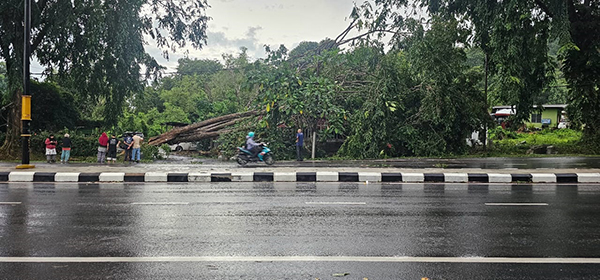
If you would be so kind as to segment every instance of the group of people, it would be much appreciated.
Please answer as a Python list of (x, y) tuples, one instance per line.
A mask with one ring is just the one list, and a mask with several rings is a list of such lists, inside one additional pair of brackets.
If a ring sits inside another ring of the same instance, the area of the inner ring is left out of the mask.
[[(127, 133), (123, 138), (123, 142), (117, 139), (113, 133), (110, 138), (104, 131), (98, 139), (97, 158), (97, 163), (106, 163), (116, 162), (117, 158), (117, 150), (122, 142), (125, 153), (124, 161), (137, 162), (139, 163), (141, 156), (141, 143), (143, 142), (143, 138), (139, 134)], [(58, 143), (54, 135), (50, 135), (45, 141), (46, 157), (48, 163), (55, 163), (57, 154), (56, 149)], [(66, 133), (61, 143), (62, 144), (61, 163), (68, 163), (72, 146), (70, 135)]]
[[(140, 150), (143, 139), (140, 135), (131, 133), (126, 133), (122, 143), (113, 133), (109, 139), (107, 132), (103, 132), (98, 140), (98, 145), (97, 162), (102, 164), (106, 162), (110, 164), (111, 162), (115, 163), (117, 159), (117, 149), (123, 142), (123, 148), (125, 152), (124, 161), (137, 162), (139, 163), (141, 156)], [(57, 162), (55, 158), (57, 154), (56, 149), (58, 143), (54, 135), (50, 135), (45, 141), (47, 163), (52, 163)], [(70, 135), (66, 133), (61, 143), (62, 144), (61, 163), (68, 163), (72, 146)], [(256, 156), (260, 153), (262, 149), (259, 143), (254, 142), (254, 132), (250, 132), (247, 137), (246, 148)], [(297, 161), (303, 161), (302, 150), (304, 140), (304, 136), (301, 129), (298, 129), (296, 136), (296, 141)]]
[[(55, 135), (50, 135), (45, 141), (46, 154), (46, 158), (48, 163), (56, 163), (56, 158), (57, 153), (56, 151), (56, 147), (58, 143), (54, 136)], [(67, 132), (64, 136), (62, 143), (61, 163), (68, 163), (70, 157), (70, 153), (72, 144), (71, 141), (70, 136)]]
[(128, 161), (132, 162), (134, 161), (139, 163), (141, 156), (140, 150), (143, 139), (140, 135), (131, 133), (127, 133), (123, 138), (123, 142), (117, 139), (115, 135), (111, 135), (110, 140), (107, 135), (104, 131), (98, 140), (99, 145), (98, 148), (97, 163), (116, 162), (117, 158), (117, 148), (123, 143), (125, 154), (124, 161)]

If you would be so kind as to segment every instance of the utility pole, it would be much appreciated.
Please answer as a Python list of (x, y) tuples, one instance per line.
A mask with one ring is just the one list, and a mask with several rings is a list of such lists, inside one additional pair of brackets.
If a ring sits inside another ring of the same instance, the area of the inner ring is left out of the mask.
[(487, 50), (485, 50), (485, 62), (484, 60), (485, 68), (485, 86), (484, 90), (485, 100), (486, 107), (485, 108), (487, 114), (486, 119), (486, 121), (484, 127), (484, 138), (483, 145), (484, 151), (487, 151), (488, 131), (488, 120), (489, 114), (488, 107), (489, 109), (488, 96), (488, 71), (489, 55)]
[(314, 161), (316, 154), (316, 128), (313, 132), (312, 139), (312, 146), (311, 157)]
[(29, 142), (31, 134), (30, 126), (31, 120), (31, 106), (30, 83), (30, 60), (31, 46), (30, 42), (31, 32), (31, 0), (24, 0), (24, 41), (23, 64), (23, 83), (21, 119), (22, 129), (21, 133), (22, 141), (22, 163), (15, 168), (22, 169), (34, 168), (35, 166), (30, 164), (30, 159)]

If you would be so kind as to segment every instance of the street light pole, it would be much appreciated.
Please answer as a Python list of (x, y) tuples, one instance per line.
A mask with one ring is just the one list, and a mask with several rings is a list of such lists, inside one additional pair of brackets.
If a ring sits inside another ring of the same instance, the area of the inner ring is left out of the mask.
[(31, 134), (30, 126), (31, 118), (31, 105), (30, 82), (30, 60), (31, 46), (30, 42), (31, 32), (31, 0), (24, 0), (24, 43), (23, 66), (23, 83), (21, 119), (22, 129), (21, 133), (22, 141), (22, 163), (16, 167), (20, 169), (34, 168), (35, 166), (30, 164), (30, 159), (29, 142)]

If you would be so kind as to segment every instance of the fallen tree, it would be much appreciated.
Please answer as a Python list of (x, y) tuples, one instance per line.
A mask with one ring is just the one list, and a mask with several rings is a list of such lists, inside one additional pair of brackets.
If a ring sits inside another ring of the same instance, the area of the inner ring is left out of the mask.
[(247, 112), (237, 113), (218, 117), (206, 120), (186, 126), (173, 129), (150, 139), (148, 143), (151, 145), (158, 146), (166, 143), (170, 144), (174, 144), (182, 142), (192, 142), (217, 137), (221, 134), (229, 132), (232, 130), (232, 126), (240, 121), (248, 118), (257, 115), (258, 111), (249, 111)]

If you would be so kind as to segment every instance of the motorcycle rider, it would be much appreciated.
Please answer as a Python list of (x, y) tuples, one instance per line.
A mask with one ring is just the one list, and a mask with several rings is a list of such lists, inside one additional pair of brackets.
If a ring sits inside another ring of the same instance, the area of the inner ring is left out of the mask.
[(252, 156), (253, 157), (257, 157), (258, 155), (262, 150), (259, 143), (256, 143), (253, 138), (254, 138), (254, 132), (249, 132), (247, 136), (246, 137), (246, 149), (251, 152)]

